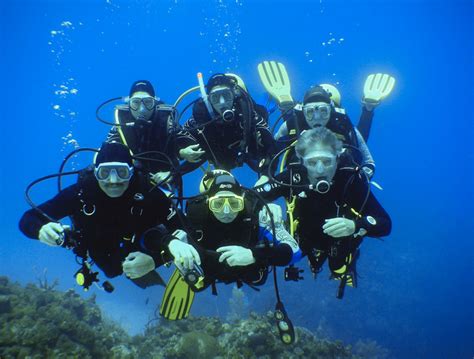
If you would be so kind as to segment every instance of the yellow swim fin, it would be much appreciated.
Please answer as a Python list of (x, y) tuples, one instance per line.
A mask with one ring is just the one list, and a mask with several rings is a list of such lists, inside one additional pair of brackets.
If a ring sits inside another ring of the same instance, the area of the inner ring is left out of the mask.
[(293, 99), (291, 95), (291, 84), (285, 67), (282, 63), (273, 61), (264, 61), (258, 64), (258, 72), (262, 83), (267, 91), (278, 103), (280, 107), (285, 108), (293, 105)]
[(176, 268), (167, 284), (160, 308), (160, 315), (169, 320), (180, 320), (188, 317), (194, 298), (195, 293), (191, 289), (185, 281), (179, 271)]
[(395, 84), (395, 78), (387, 74), (378, 73), (376, 74), (370, 74), (367, 78), (364, 85), (364, 102), (373, 103), (377, 104), (389, 95), (393, 89)]

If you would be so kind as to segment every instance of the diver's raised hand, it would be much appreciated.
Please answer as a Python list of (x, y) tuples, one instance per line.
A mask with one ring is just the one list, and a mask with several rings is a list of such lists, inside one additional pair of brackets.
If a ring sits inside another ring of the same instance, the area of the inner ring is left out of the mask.
[(128, 278), (135, 279), (143, 276), (155, 269), (155, 263), (152, 257), (144, 253), (140, 252), (132, 252), (127, 256), (122, 264), (123, 271)]
[(194, 263), (200, 266), (201, 262), (200, 257), (197, 251), (193, 246), (178, 239), (172, 239), (168, 246), (170, 252), (174, 259), (174, 263), (178, 268), (191, 269), (194, 267)]
[(379, 105), (383, 99), (385, 99), (392, 91), (394, 87), (395, 83), (395, 78), (394, 78), (388, 74), (377, 73), (375, 74), (370, 74), (367, 78), (364, 85), (364, 94), (362, 102), (365, 107), (367, 111), (371, 111)]
[(226, 261), (229, 266), (245, 266), (250, 265), (256, 262), (256, 261), (251, 250), (247, 248), (239, 246), (224, 246), (220, 247), (216, 250), (218, 253), (222, 253), (219, 258), (219, 262), (223, 262)]
[(338, 218), (325, 219), (325, 223), (322, 228), (324, 233), (332, 237), (337, 238), (350, 236), (354, 234), (355, 230), (355, 222), (351, 219), (336, 217)]
[(205, 151), (201, 149), (199, 144), (195, 144), (187, 147), (179, 151), (179, 156), (183, 159), (187, 161), (192, 163), (199, 162), (202, 155), (205, 154)]
[(49, 246), (53, 246), (53, 247), (61, 245), (64, 239), (64, 235), (65, 235), (64, 231), (70, 229), (70, 226), (65, 225), (55, 222), (49, 222), (41, 227), (38, 237), (39, 241)]

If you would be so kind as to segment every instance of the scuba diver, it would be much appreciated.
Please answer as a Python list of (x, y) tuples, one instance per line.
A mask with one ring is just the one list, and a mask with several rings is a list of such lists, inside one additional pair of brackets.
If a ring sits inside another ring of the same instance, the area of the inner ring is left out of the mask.
[(281, 126), (275, 136), (276, 140), (288, 140), (288, 142), (294, 141), (300, 136), (303, 131), (320, 126), (324, 126), (336, 134), (342, 141), (351, 155), (351, 159), (365, 169), (371, 178), (375, 169), (375, 163), (365, 142), (362, 137), (355, 128), (343, 109), (334, 106), (329, 94), (320, 86), (313, 86), (305, 93), (302, 105), (296, 105), (293, 110), (287, 112), (285, 116), (285, 121)]
[(317, 126), (325, 126), (337, 134), (352, 154), (354, 161), (362, 167), (371, 178), (374, 174), (375, 164), (366, 142), (369, 136), (373, 115), (373, 109), (386, 97), (390, 94), (393, 89), (395, 82), (394, 78), (386, 74), (370, 74), (366, 80), (364, 87), (363, 107), (358, 126), (355, 128), (346, 113), (345, 109), (341, 107), (341, 95), (335, 86), (328, 84), (323, 84), (310, 88), (305, 94), (303, 104), (296, 104), (291, 96), (291, 86), (285, 66), (274, 61), (264, 61), (258, 65), (259, 75), (264, 86), (271, 96), (276, 100), (285, 120), (274, 137), (278, 143), (289, 142), (296, 139), (302, 131)]
[(270, 183), (257, 187), (256, 191), (266, 199), (271, 201), (281, 196), (287, 198), (290, 232), (298, 239), (303, 255), (307, 256), (314, 276), (321, 271), (322, 266), (327, 258), (333, 278), (341, 280), (337, 297), (342, 298), (346, 284), (356, 287), (356, 261), (359, 254), (359, 248), (365, 236), (373, 237), (388, 236), (391, 231), (391, 219), (370, 190), (370, 182), (366, 173), (358, 167), (344, 167), (342, 143), (333, 132), (325, 127), (321, 126), (302, 132), (295, 146), (295, 151), (298, 158), (297, 162), (288, 164), (287, 169), (271, 179)]
[(253, 170), (259, 174), (266, 172), (266, 164), (275, 152), (274, 141), (268, 127), (268, 113), (265, 107), (257, 104), (248, 93), (245, 85), (239, 76), (232, 74), (219, 74), (213, 75), (208, 81), (205, 89), (200, 77), (202, 98), (196, 101), (193, 106), (193, 116), (185, 123), (184, 128), (190, 132), (197, 140), (201, 148), (206, 152), (205, 159), (216, 168), (228, 170), (242, 166), (244, 162)]
[[(192, 163), (197, 162), (204, 153), (191, 135), (180, 127), (175, 118), (176, 114), (174, 108), (155, 97), (155, 92), (151, 82), (144, 80), (139, 80), (132, 84), (126, 106), (117, 107), (115, 114), (115, 121), (118, 125), (114, 126), (109, 133), (107, 141), (121, 142), (128, 146), (134, 155), (155, 151), (163, 153), (172, 159), (175, 169), (179, 168), (179, 160), (182, 159)], [(147, 157), (153, 156), (163, 162), (139, 161), (143, 170), (151, 174), (153, 182), (160, 183), (165, 181), (169, 183), (173, 180), (173, 170), (163, 156), (148, 153)]]
[[(29, 238), (37, 239), (44, 244), (55, 247), (61, 246), (72, 248), (77, 257), (82, 259), (82, 268), (75, 274), (80, 275), (82, 283), (77, 282), (87, 290), (91, 284), (98, 281), (97, 274), (91, 271), (91, 265), (95, 264), (110, 278), (124, 274), (142, 288), (152, 285), (165, 283), (154, 269), (163, 264), (162, 253), (153, 253), (146, 249), (145, 243), (160, 242), (162, 252), (169, 252), (174, 260), (187, 267), (192, 263), (200, 261), (198, 253), (190, 244), (185, 243), (186, 235), (179, 213), (170, 200), (160, 189), (152, 186), (147, 176), (135, 167), (129, 150), (125, 145), (114, 142), (104, 142), (96, 156), (93, 165), (79, 172), (78, 182), (62, 190), (53, 198), (25, 212), (19, 223), (20, 230)], [(71, 216), (72, 228), (59, 221), (67, 216)]]
[[(180, 270), (183, 280), (178, 277), (167, 286), (160, 313), (168, 319), (176, 320), (177, 316), (173, 312), (172, 303), (189, 303), (188, 312), (194, 295), (189, 288), (194, 292), (199, 292), (211, 286), (216, 295), (216, 282), (235, 283), (239, 286), (246, 284), (252, 287), (263, 285), (267, 280), (269, 266), (286, 266), (301, 260), (301, 252), (296, 242), (284, 228), (279, 205), (268, 205), (269, 213), (263, 202), (252, 190), (244, 190), (230, 172), (223, 170), (214, 170), (204, 175), (200, 188), (202, 194), (186, 202), (186, 217), (190, 225), (189, 236), (193, 238), (201, 260), (201, 265), (195, 267), (192, 273)], [(179, 318), (186, 317), (188, 313), (178, 313)], [(273, 233), (270, 216), (272, 216), (275, 230)], [(182, 296), (187, 299), (178, 299)], [(192, 281), (188, 280), (191, 275)]]

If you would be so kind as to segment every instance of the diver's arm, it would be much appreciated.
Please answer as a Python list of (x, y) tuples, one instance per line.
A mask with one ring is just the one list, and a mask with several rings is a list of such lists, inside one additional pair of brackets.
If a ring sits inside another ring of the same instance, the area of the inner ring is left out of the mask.
[(193, 258), (200, 264), (200, 254), (197, 248), (199, 248), (186, 232), (180, 229), (173, 231), (168, 230), (164, 225), (158, 225), (147, 230), (142, 236), (140, 240), (140, 251), (152, 257), (156, 267), (180, 258), (185, 257), (189, 264), (185, 267), (190, 267), (191, 256)]
[[(267, 176), (270, 163), (272, 158), (278, 153), (276, 143), (272, 136), (270, 131), (266, 128), (267, 129), (257, 130), (257, 136), (258, 142), (262, 149), (262, 151), (257, 151), (259, 154), (257, 170), (261, 175)], [(274, 161), (271, 171), (275, 173), (278, 165), (278, 161)]]
[[(202, 155), (200, 161), (196, 162), (182, 161), (179, 167), (179, 171), (182, 176), (193, 171), (198, 168), (207, 161), (207, 152)], [(201, 143), (197, 139), (198, 134), (197, 121), (192, 117), (187, 120), (183, 126), (183, 130), (194, 140), (194, 144), (200, 144), (201, 149), (205, 150)]]
[(262, 226), (259, 227), (259, 244), (253, 248), (251, 248), (252, 253), (257, 262), (260, 262), (266, 265), (284, 266), (295, 263), (300, 260), (302, 256), (301, 251), (297, 243), (285, 229), (280, 225), (275, 228), (276, 239), (273, 235), (272, 232)]
[(365, 141), (367, 142), (369, 137), (372, 124), (373, 116), (374, 116), (374, 112), (372, 109), (371, 111), (367, 110), (365, 106), (364, 107), (363, 105), (361, 114), (357, 128), (360, 133)]
[(358, 147), (361, 153), (362, 159), (362, 166), (369, 168), (371, 173), (369, 177), (372, 177), (375, 170), (375, 163), (372, 156), (370, 151), (363, 137), (357, 128), (353, 128), (356, 135), (358, 144)]
[[(46, 202), (38, 206), (38, 208), (49, 216), (58, 221), (63, 218), (73, 214), (81, 209), (81, 204), (77, 196), (78, 190), (78, 186), (75, 184), (64, 189), (53, 198)], [(34, 239), (38, 239), (40, 229), (44, 225), (50, 222), (50, 220), (43, 216), (38, 210), (30, 209), (24, 213), (19, 223), (19, 230), (28, 237)]]
[(157, 224), (163, 224), (168, 231), (172, 232), (178, 229), (183, 229), (184, 222), (184, 216), (181, 212), (163, 192), (158, 188), (156, 188), (149, 194), (153, 196), (151, 208), (149, 210), (157, 213)]
[(175, 135), (176, 153), (176, 157), (181, 159), (179, 153), (180, 150), (192, 145), (198, 144), (198, 141), (192, 136), (190, 132), (183, 128), (181, 128)]
[(205, 163), (208, 160), (205, 158), (203, 159), (202, 159), (198, 162), (193, 163), (186, 161), (182, 162), (179, 167), (179, 171), (181, 175), (184, 175), (191, 172), (195, 170)]
[[(153, 258), (157, 266), (174, 260), (185, 252), (190, 253), (186, 250), (180, 251), (188, 246), (196, 247), (196, 243), (188, 233), (190, 226), (185, 216), (159, 188), (155, 188), (149, 195), (153, 195), (149, 210), (154, 211), (157, 215), (157, 221), (156, 225), (148, 229), (141, 235), (139, 243), (140, 247), (140, 251), (149, 255)], [(180, 243), (171, 243), (175, 240), (182, 242), (182, 246)], [(194, 249), (191, 251), (199, 257), (198, 253)]]
[[(354, 232), (371, 237), (375, 237), (388, 236), (391, 232), (392, 225), (391, 218), (376, 198), (371, 191), (361, 214), (361, 217), (355, 220), (356, 227)], [(349, 204), (355, 211), (359, 211), (361, 206), (367, 195), (367, 185), (366, 180), (364, 180), (359, 177), (357, 181), (354, 182), (354, 186), (351, 190), (350, 202)]]

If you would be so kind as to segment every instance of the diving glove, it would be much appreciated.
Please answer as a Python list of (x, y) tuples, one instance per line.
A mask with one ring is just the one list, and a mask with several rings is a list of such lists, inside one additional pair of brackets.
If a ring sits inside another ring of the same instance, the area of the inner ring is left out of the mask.
[(324, 233), (332, 237), (337, 238), (345, 237), (353, 235), (355, 231), (356, 226), (354, 221), (346, 218), (338, 217), (336, 218), (326, 219), (324, 224), (322, 228)]
[(256, 261), (251, 250), (240, 246), (223, 246), (225, 247), (220, 247), (216, 250), (218, 253), (222, 253), (219, 258), (220, 263), (226, 261), (228, 265), (232, 267), (235, 266), (245, 266), (250, 265), (256, 262)]
[(257, 68), (262, 83), (269, 94), (278, 102), (280, 109), (284, 110), (292, 108), (295, 104), (291, 95), (291, 84), (285, 67), (282, 63), (274, 61), (264, 61), (259, 63)]
[(179, 151), (179, 156), (183, 159), (189, 162), (194, 163), (199, 162), (202, 155), (205, 154), (205, 151), (201, 149), (199, 144), (195, 144), (187, 147)]
[(380, 102), (390, 94), (394, 87), (395, 83), (395, 79), (391, 76), (387, 74), (378, 73), (376, 74), (370, 74), (367, 78), (364, 85), (364, 96), (362, 102), (367, 110), (371, 111), (380, 104)]
[(155, 263), (152, 257), (144, 253), (140, 252), (132, 252), (127, 256), (122, 264), (122, 268), (125, 275), (131, 279), (139, 278), (145, 275), (155, 269)]
[(49, 246), (53, 246), (53, 247), (62, 245), (63, 239), (65, 234), (64, 231), (70, 229), (70, 226), (64, 225), (64, 226), (59, 223), (55, 222), (49, 222), (41, 227), (38, 237), (39, 241)]
[(174, 262), (177, 267), (183, 270), (189, 270), (193, 269), (195, 263), (200, 266), (201, 262), (200, 257), (196, 250), (193, 246), (178, 239), (172, 239), (168, 246), (170, 252), (174, 259)]

